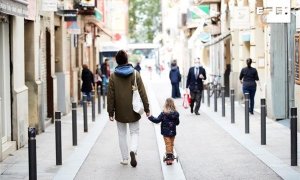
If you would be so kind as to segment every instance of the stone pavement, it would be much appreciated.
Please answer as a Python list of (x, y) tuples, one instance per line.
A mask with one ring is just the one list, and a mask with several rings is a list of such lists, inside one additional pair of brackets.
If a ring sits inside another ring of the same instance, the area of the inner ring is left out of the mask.
[[(119, 164), (121, 157), (118, 145), (117, 130), (115, 122), (108, 122), (107, 113), (102, 110), (102, 114), (96, 116), (96, 122), (91, 122), (91, 116), (89, 116), (89, 133), (83, 133), (82, 113), (80, 108), (78, 114), (78, 147), (72, 147), (71, 122), (71, 114), (64, 116), (62, 120), (63, 146), (63, 166), (55, 166), (55, 146), (54, 125), (50, 125), (45, 132), (37, 136), (37, 145), (38, 179), (165, 179), (290, 179), (300, 179), (299, 167), (290, 167), (289, 150), (289, 128), (271, 120), (267, 119), (267, 145), (260, 146), (260, 128), (259, 115), (257, 111), (254, 116), (250, 116), (250, 134), (244, 135), (243, 107), (236, 103), (236, 124), (230, 124), (229, 104), (226, 108), (226, 118), (221, 117), (221, 112), (213, 113), (213, 100), (210, 107), (202, 104), (199, 117), (189, 112), (191, 110), (182, 108), (182, 99), (174, 99), (180, 115), (180, 123), (175, 141), (175, 148), (179, 158), (179, 162), (167, 167), (161, 160), (163, 145), (158, 141), (163, 137), (155, 132), (160, 127), (149, 122), (144, 115), (140, 121), (140, 141), (137, 159), (138, 163), (137, 167), (125, 166)], [(1, 174), (0, 179), (28, 179), (28, 163), (27, 146), (17, 151), (0, 163)], [(164, 102), (171, 93), (171, 87), (166, 73), (159, 77), (154, 75), (151, 80), (145, 73), (143, 78), (148, 91), (152, 112), (155, 116), (162, 107)], [(170, 178), (165, 174), (175, 173), (175, 167), (180, 168), (183, 174)]]
[[(82, 108), (78, 107), (77, 122), (78, 146), (72, 146), (72, 120), (71, 113), (66, 115), (62, 117), (62, 166), (56, 166), (55, 151), (55, 125), (53, 124), (46, 128), (45, 132), (40, 134), (36, 136), (37, 152), (37, 173), (38, 179), (53, 179), (54, 177), (61, 167), (65, 166), (66, 163), (72, 154), (79, 149), (81, 149), (86, 143), (91, 141), (88, 135), (95, 129), (102, 124), (106, 122), (107, 113), (102, 111), (102, 115), (96, 115), (96, 122), (91, 122), (91, 105), (88, 108), (88, 133), (83, 133), (83, 117)], [(23, 179), (28, 179), (28, 144), (26, 146), (16, 151), (10, 156), (0, 163), (0, 173), (1, 171), (0, 180)]]
[[(181, 123), (178, 127), (178, 135), (176, 136), (175, 145), (184, 172), (187, 179), (280, 179), (280, 177), (251, 153), (236, 141), (207, 115), (208, 112), (200, 111), (201, 115), (197, 116), (190, 113), (190, 109), (184, 109), (182, 106), (182, 99), (176, 99), (175, 101), (180, 114)], [(152, 86), (159, 91), (159, 87), (164, 87), (164, 91), (156, 94), (159, 100), (162, 106), (163, 105), (164, 99), (171, 94), (171, 89), (167, 86), (165, 80)]]

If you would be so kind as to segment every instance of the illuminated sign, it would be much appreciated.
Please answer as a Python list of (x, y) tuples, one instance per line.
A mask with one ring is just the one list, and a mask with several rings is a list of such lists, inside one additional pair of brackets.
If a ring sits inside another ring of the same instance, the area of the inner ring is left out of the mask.
[(267, 23), (290, 23), (290, 19), (291, 19), (290, 13), (291, 7), (290, 0), (269, 0), (265, 2), (264, 3), (264, 7), (257, 7), (257, 9), (256, 11), (258, 15), (260, 15), (264, 16), (263, 20)]

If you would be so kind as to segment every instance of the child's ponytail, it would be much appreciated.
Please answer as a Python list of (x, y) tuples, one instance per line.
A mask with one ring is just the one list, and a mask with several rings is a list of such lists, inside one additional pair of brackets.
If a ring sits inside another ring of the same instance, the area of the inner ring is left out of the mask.
[(164, 106), (163, 112), (168, 113), (176, 111), (176, 108), (174, 102), (172, 98), (167, 98)]

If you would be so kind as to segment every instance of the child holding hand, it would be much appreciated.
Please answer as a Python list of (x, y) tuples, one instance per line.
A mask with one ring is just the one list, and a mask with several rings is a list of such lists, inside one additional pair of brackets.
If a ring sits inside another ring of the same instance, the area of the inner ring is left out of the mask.
[(166, 148), (166, 157), (167, 165), (171, 165), (174, 159), (173, 150), (175, 137), (176, 135), (176, 126), (179, 125), (179, 114), (176, 110), (176, 108), (174, 102), (172, 98), (167, 98), (164, 107), (163, 112), (159, 113), (161, 114), (156, 118), (152, 116), (148, 117), (148, 119), (154, 123), (160, 123), (161, 121), (161, 134), (163, 135)]

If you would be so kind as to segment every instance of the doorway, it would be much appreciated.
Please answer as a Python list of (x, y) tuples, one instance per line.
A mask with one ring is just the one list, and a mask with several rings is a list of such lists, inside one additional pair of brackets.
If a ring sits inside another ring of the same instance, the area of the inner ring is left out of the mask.
[(51, 56), (51, 35), (49, 30), (47, 28), (46, 33), (46, 73), (47, 95), (47, 117), (50, 118), (51, 118), (52, 123), (54, 120), (54, 108), (53, 91), (53, 82), (52, 73)]

